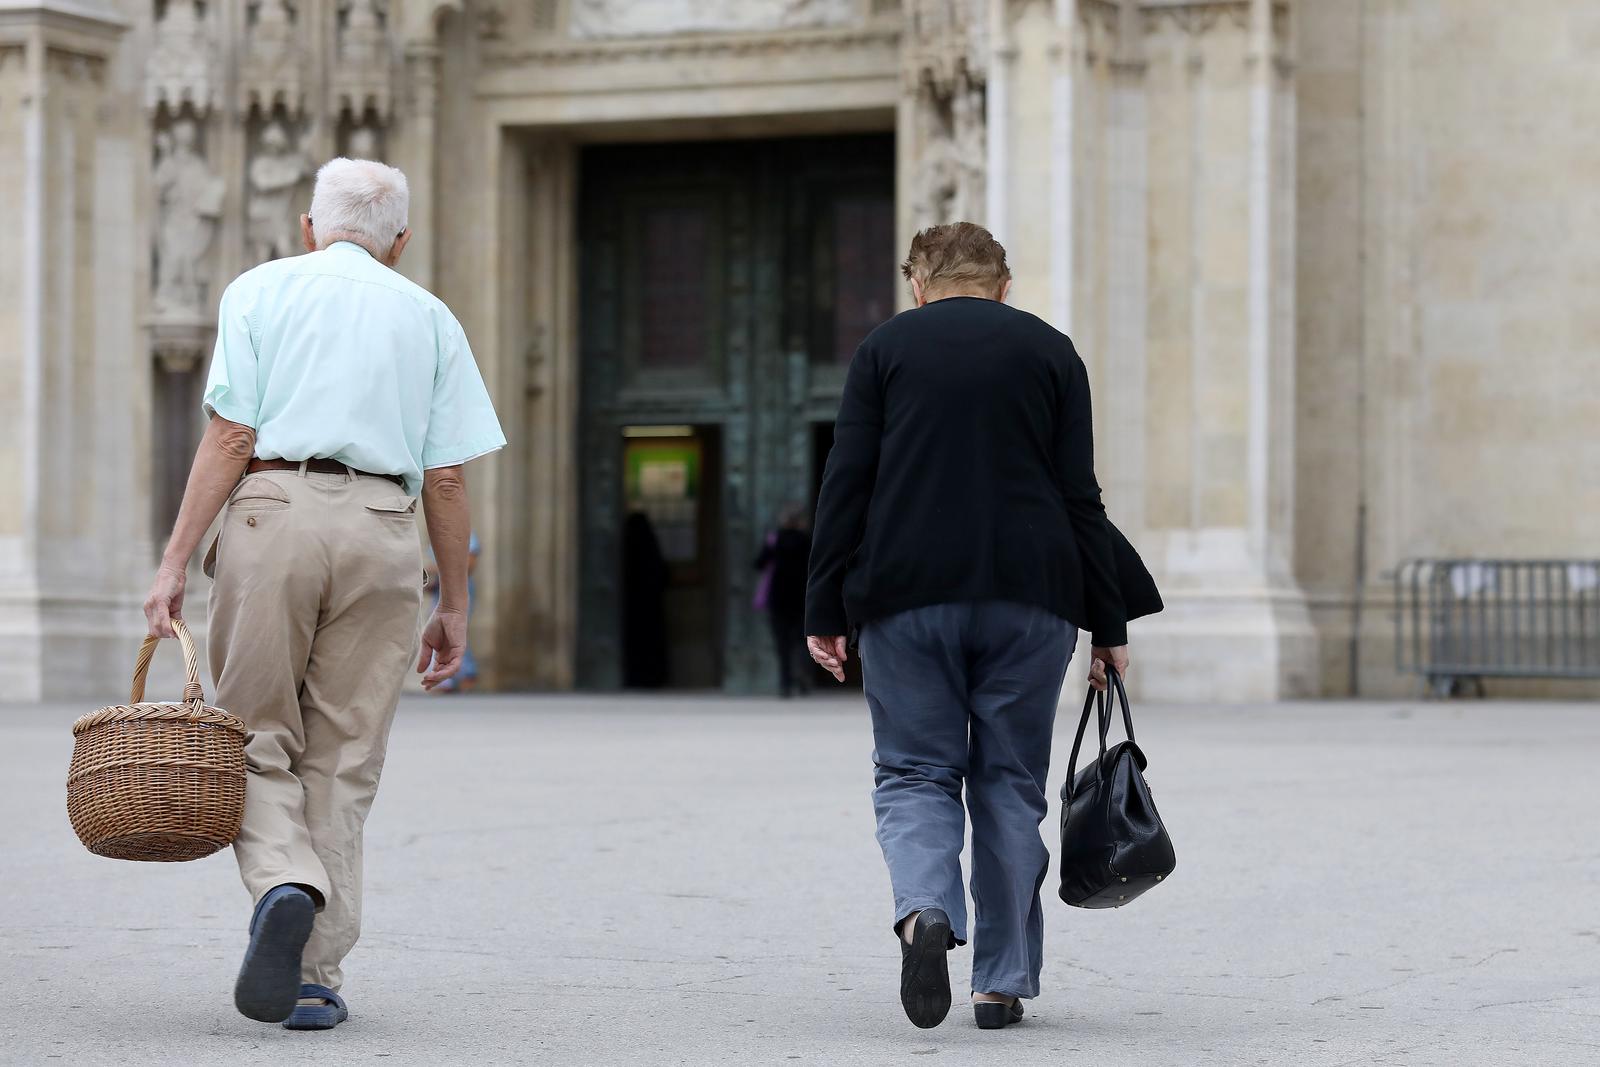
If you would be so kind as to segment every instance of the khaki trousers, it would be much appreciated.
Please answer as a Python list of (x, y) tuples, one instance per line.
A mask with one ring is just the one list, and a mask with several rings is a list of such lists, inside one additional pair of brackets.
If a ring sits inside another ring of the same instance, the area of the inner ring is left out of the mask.
[(246, 803), (242, 828), (234, 846), (243, 881), (256, 902), (273, 887), (291, 882), (311, 886), (324, 898), (303, 957), (302, 981), (340, 988), (343, 962), (360, 931), (363, 826), (378, 785), (387, 739), (406, 671), (417, 648), (422, 569), (414, 501), (389, 481), (373, 477), (287, 471), (252, 474), (241, 481), (225, 506), (220, 533), (207, 558), (206, 572), (213, 576), (208, 649), (218, 705), (241, 717), (248, 726)]

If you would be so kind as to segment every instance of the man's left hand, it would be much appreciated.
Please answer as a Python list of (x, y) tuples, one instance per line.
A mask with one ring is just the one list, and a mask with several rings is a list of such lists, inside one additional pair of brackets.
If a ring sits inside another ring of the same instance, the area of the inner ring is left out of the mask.
[(467, 621), (464, 613), (436, 610), (423, 630), (420, 652), (416, 667), (417, 672), (423, 674), (422, 684), (426, 690), (431, 690), (454, 676), (460, 669), (466, 647)]

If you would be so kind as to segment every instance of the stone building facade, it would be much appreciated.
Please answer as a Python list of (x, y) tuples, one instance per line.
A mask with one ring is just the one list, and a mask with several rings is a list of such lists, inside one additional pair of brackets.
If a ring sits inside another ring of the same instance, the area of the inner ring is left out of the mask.
[(1017, 278), (1012, 301), (1069, 331), (1091, 367), (1107, 505), (1159, 574), (1169, 610), (1133, 629), (1145, 697), (1200, 701), (1405, 692), (1393, 668), (1390, 572), (1417, 555), (1582, 556), (1600, 535), (1600, 386), (1586, 362), (1600, 343), (1595, 139), (1586, 135), (1600, 91), (1600, 9), (1579, 0), (549, 0), (0, 0), (0, 199), (15, 206), (0, 282), (0, 606), (8, 697), (100, 696), (121, 686), (158, 537), (181, 493), (220, 288), (251, 264), (291, 252), (316, 163), (337, 153), (387, 158), (411, 177), (415, 236), (402, 269), (443, 296), (464, 321), (512, 443), (472, 472), (483, 556), (473, 637), (489, 685), (514, 689), (617, 685), (625, 511), (645, 509), (660, 527), (683, 684), (756, 689), (771, 665), (751, 604), (753, 553), (772, 514), (813, 489), (851, 337), (902, 304), (894, 264), (916, 226), (960, 217), (985, 222), (1008, 246)]

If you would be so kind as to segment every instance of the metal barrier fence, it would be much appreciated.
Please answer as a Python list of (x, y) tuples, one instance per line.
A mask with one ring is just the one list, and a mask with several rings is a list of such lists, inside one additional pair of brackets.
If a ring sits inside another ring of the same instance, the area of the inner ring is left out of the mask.
[(1469, 681), (1482, 696), (1484, 677), (1555, 678), (1600, 678), (1600, 560), (1421, 559), (1406, 561), (1395, 571), (1397, 668), (1403, 673), (1418, 674), (1434, 696), (1453, 696)]

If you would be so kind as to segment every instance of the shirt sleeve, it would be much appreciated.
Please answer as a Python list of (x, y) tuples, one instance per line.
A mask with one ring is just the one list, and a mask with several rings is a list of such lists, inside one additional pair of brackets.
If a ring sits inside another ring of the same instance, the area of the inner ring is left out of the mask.
[(507, 442), (495, 413), (482, 377), (461, 327), (452, 318), (445, 329), (441, 343), (427, 430), (422, 453), (422, 466), (427, 469), (455, 466), (503, 448)]
[(805, 612), (807, 635), (836, 636), (848, 633), (849, 623), (843, 592), (844, 580), (850, 558), (862, 541), (870, 499), (877, 475), (883, 425), (883, 401), (875, 354), (869, 343), (864, 343), (851, 361), (835, 427), (834, 441), (826, 464), (813, 531)]
[(1091, 401), (1086, 367), (1069, 343), (1056, 443), (1059, 480), (1082, 563), (1087, 623), (1095, 646), (1114, 647), (1127, 644), (1127, 616), (1116, 568), (1112, 528), (1106, 516), (1099, 485), (1095, 475)]
[(203, 408), (208, 417), (215, 416), (259, 430), (260, 408), (258, 357), (250, 319), (251, 300), (247, 292), (236, 283), (226, 289), (220, 301), (216, 342), (203, 399)]

